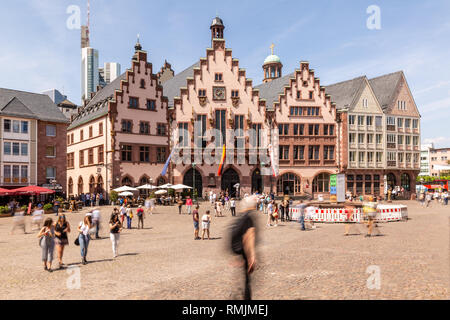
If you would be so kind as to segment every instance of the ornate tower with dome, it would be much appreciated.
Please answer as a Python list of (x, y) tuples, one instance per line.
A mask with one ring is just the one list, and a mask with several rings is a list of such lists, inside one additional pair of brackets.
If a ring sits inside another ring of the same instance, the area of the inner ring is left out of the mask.
[(264, 78), (263, 83), (266, 83), (278, 78), (282, 77), (282, 68), (283, 66), (279, 57), (278, 56), (273, 54), (273, 52), (274, 44), (272, 44), (270, 48), (271, 48), (271, 55), (268, 56), (265, 60), (263, 66), (264, 74)]

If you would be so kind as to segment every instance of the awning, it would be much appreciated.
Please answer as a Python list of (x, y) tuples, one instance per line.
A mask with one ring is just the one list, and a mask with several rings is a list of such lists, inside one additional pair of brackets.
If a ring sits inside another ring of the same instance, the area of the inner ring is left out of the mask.
[(37, 186), (27, 186), (29, 187), (25, 187), (12, 190), (16, 195), (34, 195), (49, 194), (53, 194), (56, 192), (55, 191), (45, 188)]
[(0, 196), (6, 196), (13, 195), (16, 193), (12, 190), (4, 189), (5, 188), (0, 188)]

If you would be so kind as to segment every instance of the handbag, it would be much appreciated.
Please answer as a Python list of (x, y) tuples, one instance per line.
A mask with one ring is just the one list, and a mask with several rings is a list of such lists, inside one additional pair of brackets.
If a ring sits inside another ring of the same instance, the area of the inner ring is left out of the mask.
[(74, 242), (75, 245), (78, 246), (80, 245), (79, 241), (79, 237), (77, 237)]

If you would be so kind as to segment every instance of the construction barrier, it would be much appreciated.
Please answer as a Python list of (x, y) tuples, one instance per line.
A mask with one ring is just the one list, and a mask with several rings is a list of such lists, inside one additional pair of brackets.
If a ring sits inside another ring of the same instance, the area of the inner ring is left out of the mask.
[[(351, 221), (347, 221), (347, 210), (342, 208), (323, 209), (315, 208), (307, 208), (305, 211), (305, 221), (329, 223), (337, 223), (352, 222), (359, 223), (364, 221), (363, 208), (354, 209)], [(379, 205), (377, 208), (377, 213), (375, 220), (379, 222), (384, 222), (399, 221), (407, 219), (408, 215), (406, 206), (402, 205), (395, 206), (391, 205)], [(294, 208), (290, 208), (290, 216), (291, 220), (296, 221), (300, 220), (301, 209), (293, 207)]]

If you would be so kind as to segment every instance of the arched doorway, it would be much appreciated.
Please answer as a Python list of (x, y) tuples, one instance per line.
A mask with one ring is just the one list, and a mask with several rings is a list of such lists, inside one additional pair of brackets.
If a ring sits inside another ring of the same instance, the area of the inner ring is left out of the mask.
[(69, 196), (73, 195), (73, 180), (70, 176), (69, 178), (68, 187), (68, 194)]
[(314, 178), (313, 183), (313, 193), (326, 193), (330, 192), (329, 184), (330, 180), (330, 174), (328, 173), (321, 173)]
[(132, 186), (132, 182), (130, 178), (127, 176), (123, 178), (122, 181), (122, 186), (127, 186), (131, 187)]
[(393, 190), (396, 185), (396, 178), (394, 174), (393, 173), (389, 173), (387, 176), (387, 183), (388, 189), (389, 189)]
[(197, 196), (200, 197), (203, 195), (202, 182), (202, 177), (200, 173), (197, 169), (190, 168), (184, 175), (183, 180), (183, 184), (192, 187), (194, 187), (194, 178), (195, 180), (195, 188), (197, 191)]
[[(149, 184), (149, 178), (147, 176), (143, 176), (139, 181), (139, 186), (143, 186), (144, 185)], [(143, 196), (147, 197), (149, 193), (149, 190), (147, 189), (139, 189), (139, 192), (141, 196)]]
[(405, 190), (406, 191), (411, 191), (410, 181), (410, 177), (407, 173), (403, 173), (401, 176), (401, 185)]
[(100, 194), (103, 194), (104, 190), (103, 187), (104, 189), (103, 185), (104, 185), (102, 176), (100, 174), (97, 179), (97, 188), (96, 192)]
[(96, 187), (95, 179), (92, 175), (89, 180), (89, 191), (91, 194), (96, 192), (95, 185)]
[(278, 179), (277, 186), (277, 194), (289, 195), (293, 195), (300, 194), (301, 192), (301, 179), (296, 174), (290, 173), (285, 173)]
[(83, 183), (84, 185), (82, 177), (80, 176), (78, 180), (78, 195), (81, 195), (83, 192)]
[(240, 182), (239, 175), (234, 169), (230, 168), (229, 169), (225, 171), (222, 177), (221, 182), (221, 188), (223, 192), (228, 191), (228, 194), (232, 197), (237, 197), (235, 185)]
[(252, 176), (252, 187), (251, 192), (253, 193), (255, 192), (262, 193), (263, 189), (263, 183), (260, 169), (258, 168), (254, 170)]
[(158, 186), (165, 185), (167, 183), (165, 178), (161, 176), (157, 179), (157, 181), (156, 185)]

